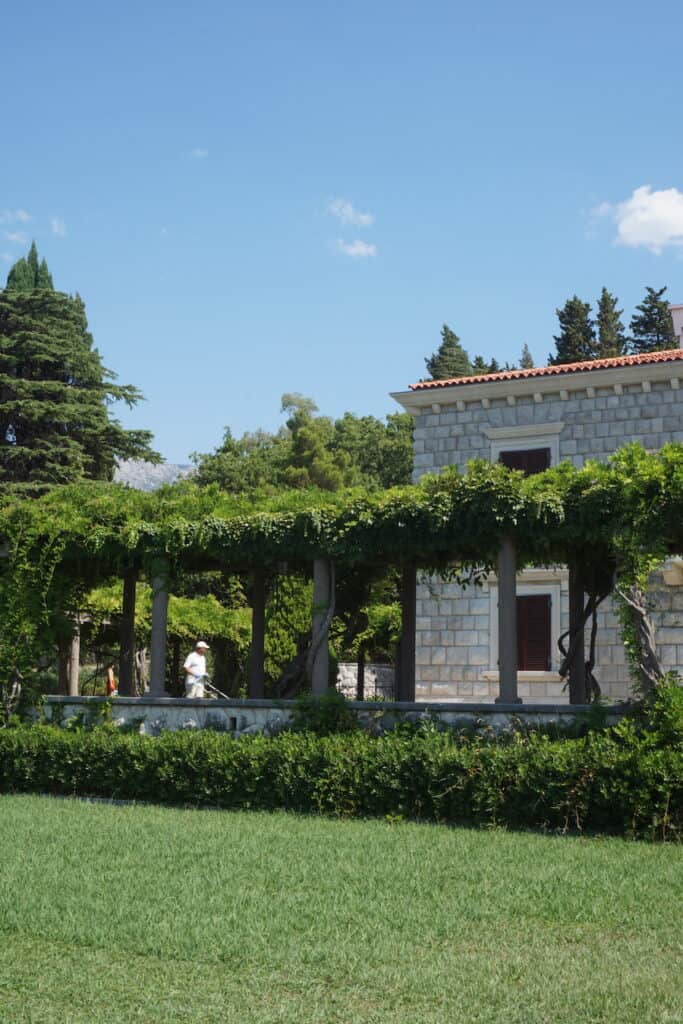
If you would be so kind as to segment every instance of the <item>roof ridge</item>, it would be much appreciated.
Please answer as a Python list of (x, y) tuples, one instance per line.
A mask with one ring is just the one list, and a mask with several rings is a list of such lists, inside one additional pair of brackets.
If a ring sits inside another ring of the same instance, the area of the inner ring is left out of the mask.
[(646, 365), (652, 363), (683, 360), (683, 349), (677, 348), (626, 356), (627, 355), (526, 369), (503, 371), (491, 374), (480, 374), (442, 380), (422, 381), (409, 385), (410, 390), (416, 390), (481, 383), (486, 383), (583, 372), (602, 369), (618, 368), (633, 365)]

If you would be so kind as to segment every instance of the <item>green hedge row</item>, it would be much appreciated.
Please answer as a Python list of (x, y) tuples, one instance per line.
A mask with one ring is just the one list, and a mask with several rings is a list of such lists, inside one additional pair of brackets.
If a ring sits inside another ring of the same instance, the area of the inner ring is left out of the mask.
[(0, 730), (0, 791), (88, 796), (231, 808), (279, 809), (346, 816), (391, 816), (467, 825), (498, 824), (516, 828), (587, 831), (664, 839), (683, 837), (683, 749), (679, 746), (658, 746), (626, 727), (573, 740), (553, 740), (541, 735), (521, 736), (505, 744), (458, 739), (451, 734), (429, 732), (373, 738), (361, 733), (323, 737), (289, 733), (270, 739), (258, 736), (238, 740), (216, 733), (167, 733), (156, 739), (104, 729), (73, 733), (49, 726)]

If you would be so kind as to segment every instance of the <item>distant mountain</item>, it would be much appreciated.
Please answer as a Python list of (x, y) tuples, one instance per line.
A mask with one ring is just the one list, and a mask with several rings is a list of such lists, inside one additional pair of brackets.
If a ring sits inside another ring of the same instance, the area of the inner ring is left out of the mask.
[(118, 464), (114, 477), (115, 482), (125, 483), (134, 489), (150, 492), (157, 489), (163, 485), (173, 483), (182, 478), (192, 475), (195, 471), (193, 465), (165, 463), (157, 465), (148, 462), (137, 460), (123, 460)]

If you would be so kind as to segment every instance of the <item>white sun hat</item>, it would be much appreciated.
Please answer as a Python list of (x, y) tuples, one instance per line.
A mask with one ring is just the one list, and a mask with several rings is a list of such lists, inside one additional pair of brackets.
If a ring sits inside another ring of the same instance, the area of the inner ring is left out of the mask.
[(196, 643), (195, 648), (196, 649), (202, 648), (203, 649), (209, 650), (210, 648), (208, 644), (205, 641), (201, 640)]

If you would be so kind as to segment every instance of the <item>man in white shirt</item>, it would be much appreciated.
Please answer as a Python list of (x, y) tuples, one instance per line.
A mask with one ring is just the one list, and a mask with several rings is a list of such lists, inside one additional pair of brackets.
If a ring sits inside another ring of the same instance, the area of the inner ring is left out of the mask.
[(198, 641), (194, 649), (185, 660), (184, 667), (186, 673), (185, 682), (185, 696), (193, 698), (204, 698), (204, 679), (206, 675), (206, 663), (205, 652), (209, 649), (209, 645), (203, 641)]

